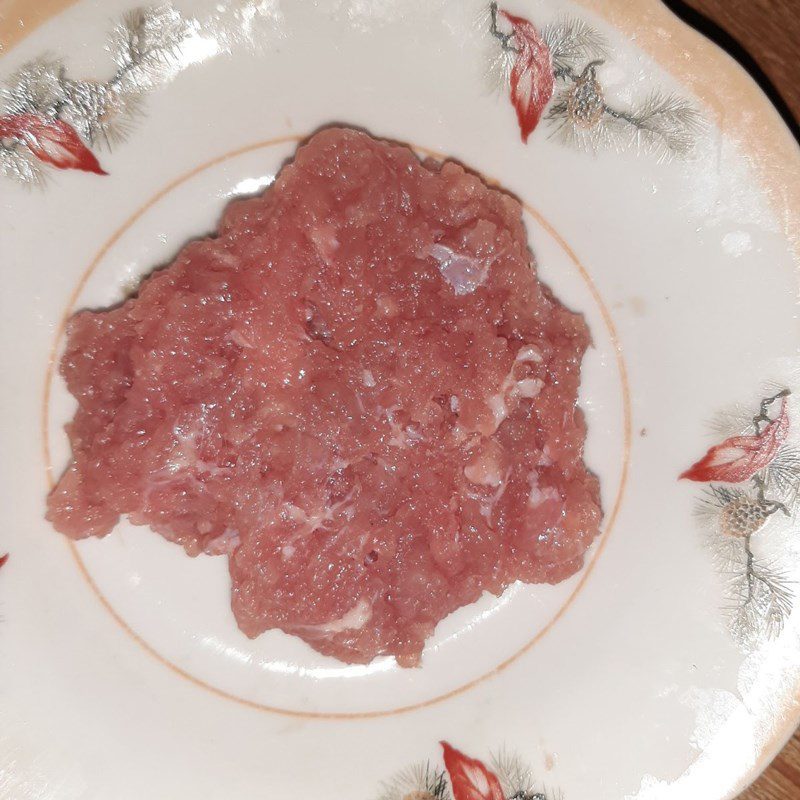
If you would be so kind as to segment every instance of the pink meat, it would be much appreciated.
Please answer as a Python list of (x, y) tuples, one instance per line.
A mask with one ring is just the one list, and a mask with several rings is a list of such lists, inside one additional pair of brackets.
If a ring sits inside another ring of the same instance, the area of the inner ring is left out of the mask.
[(108, 535), (122, 514), (183, 546), (188, 554), (228, 554), (234, 615), (250, 638), (274, 627), (299, 636), (319, 651), (353, 663), (391, 653), (404, 667), (418, 664), (425, 641), (442, 618), (486, 592), (497, 594), (514, 581), (557, 583), (578, 570), (601, 520), (598, 483), (581, 461), (586, 425), (576, 405), (580, 364), (590, 338), (583, 318), (567, 310), (536, 277), (518, 202), (452, 163), (421, 163), (411, 151), (348, 129), (328, 129), (312, 137), (262, 196), (230, 204), (215, 236), (187, 244), (171, 265), (145, 278), (136, 297), (111, 310), (79, 313), (71, 320), (61, 372), (80, 405), (68, 429), (74, 460), (48, 499), (48, 519), (70, 538)]

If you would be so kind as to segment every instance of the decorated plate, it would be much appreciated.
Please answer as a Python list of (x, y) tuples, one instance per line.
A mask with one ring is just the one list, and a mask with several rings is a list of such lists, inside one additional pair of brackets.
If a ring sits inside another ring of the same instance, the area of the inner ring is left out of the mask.
[[(0, 3), (0, 182), (3, 458), (0, 558), (0, 796), (46, 800), (318, 797), (333, 800), (721, 800), (735, 795), (764, 768), (798, 723), (800, 695), (800, 385), (797, 381), (797, 280), (800, 153), (772, 107), (741, 68), (653, 0), (401, 0), (229, 0), (135, 7), (129, 0), (6, 2)], [(76, 309), (117, 304), (152, 268), (169, 262), (188, 239), (211, 232), (229, 200), (267, 187), (301, 140), (331, 123), (352, 125), (434, 156), (454, 158), (519, 197), (541, 277), (567, 305), (586, 316), (594, 342), (583, 363), (580, 401), (588, 421), (587, 463), (601, 480), (603, 529), (579, 574), (555, 586), (517, 584), (446, 617), (426, 646), (420, 668), (400, 668), (391, 657), (348, 666), (277, 630), (250, 641), (237, 629), (228, 604), (229, 580), (223, 559), (188, 557), (147, 529), (121, 524), (109, 537), (70, 543), (44, 521), (45, 497), (70, 458), (64, 429), (74, 407), (57, 369), (67, 318)]]

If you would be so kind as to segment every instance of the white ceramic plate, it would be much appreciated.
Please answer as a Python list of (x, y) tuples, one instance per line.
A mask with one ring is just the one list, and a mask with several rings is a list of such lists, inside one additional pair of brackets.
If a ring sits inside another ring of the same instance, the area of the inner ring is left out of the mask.
[[(740, 68), (652, 0), (510, 0), (494, 12), (483, 0), (202, 0), (131, 13), (130, 0), (0, 4), (1, 76), (8, 85), (0, 126), (0, 235), (4, 288), (0, 295), (3, 453), (0, 594), (0, 798), (47, 800), (160, 800), (300, 797), (339, 800), (681, 799), (730, 797), (766, 765), (796, 725), (800, 695), (800, 539), (796, 524), (800, 429), (797, 372), (797, 278), (800, 153), (772, 108)], [(54, 370), (66, 315), (78, 307), (113, 304), (139, 276), (171, 258), (187, 238), (211, 231), (228, 199), (266, 187), (301, 138), (335, 120), (461, 160), (520, 196), (541, 274), (565, 302), (586, 314), (596, 345), (585, 360), (582, 396), (590, 427), (586, 459), (602, 480), (606, 523), (582, 573), (557, 587), (519, 586), (453, 614), (440, 625), (415, 671), (383, 658), (368, 666), (346, 666), (277, 631), (250, 642), (238, 631), (228, 607), (227, 571), (222, 559), (189, 559), (151, 532), (122, 525), (107, 539), (70, 545), (43, 521), (44, 496), (69, 455), (62, 427), (73, 406)], [(713, 445), (708, 458), (678, 480)]]

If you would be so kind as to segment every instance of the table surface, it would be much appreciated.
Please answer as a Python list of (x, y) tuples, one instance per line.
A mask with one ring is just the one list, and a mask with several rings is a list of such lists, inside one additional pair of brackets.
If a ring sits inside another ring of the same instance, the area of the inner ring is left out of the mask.
[[(755, 65), (768, 80), (779, 99), (785, 104), (784, 111), (800, 121), (800, 0), (667, 0), (667, 4), (680, 16), (708, 33), (697, 12), (722, 30), (722, 36), (711, 36), (751, 68)], [(741, 796), (739, 800), (800, 800), (800, 729), (794, 737), (765, 773)]]

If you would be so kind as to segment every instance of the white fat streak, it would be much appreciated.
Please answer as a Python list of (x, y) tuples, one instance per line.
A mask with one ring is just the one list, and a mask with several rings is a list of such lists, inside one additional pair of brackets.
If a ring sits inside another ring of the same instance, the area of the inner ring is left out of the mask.
[(409, 444), (414, 444), (424, 439), (424, 435), (413, 427), (409, 426), (404, 427), (395, 421), (394, 416), (395, 412), (399, 410), (401, 406), (393, 405), (384, 412), (386, 416), (392, 435), (388, 442), (390, 446), (398, 448), (407, 448)]
[(543, 381), (537, 378), (528, 378), (517, 381), (513, 378), (514, 368), (517, 362), (525, 362), (542, 363), (542, 357), (540, 352), (535, 346), (527, 346), (520, 349), (516, 355), (514, 364), (501, 385), (497, 393), (488, 398), (487, 404), (494, 418), (494, 431), (498, 428), (507, 417), (511, 410), (507, 402), (517, 397), (528, 399), (534, 399), (544, 386)]
[(223, 249), (217, 249), (212, 254), (213, 258), (220, 264), (231, 267), (237, 267), (239, 264), (239, 259), (231, 253)]
[(530, 488), (528, 503), (529, 507), (536, 507), (549, 500), (561, 500), (560, 496), (557, 490), (553, 487), (548, 487), (540, 488), (538, 484), (538, 473), (533, 469), (528, 475), (528, 481)]
[(325, 633), (337, 633), (348, 630), (358, 630), (362, 629), (372, 616), (372, 603), (365, 598), (361, 598), (352, 608), (341, 617), (330, 622), (314, 626), (315, 629)]
[(439, 262), (439, 269), (443, 277), (453, 289), (456, 295), (462, 295), (474, 292), (478, 287), (484, 283), (488, 272), (489, 264), (482, 262), (479, 258), (458, 253), (445, 245), (432, 244), (427, 253)]
[(164, 467), (153, 475), (151, 481), (155, 486), (167, 483), (170, 477), (177, 477), (181, 472), (190, 471), (196, 473), (206, 473), (214, 476), (227, 473), (231, 470), (227, 467), (220, 467), (213, 463), (202, 460), (199, 456), (199, 444), (205, 432), (205, 410), (200, 417), (192, 421), (191, 425), (179, 425), (174, 428), (172, 434), (175, 440), (172, 452)]
[(362, 381), (364, 386), (371, 388), (376, 386), (376, 382), (373, 373), (369, 370), (364, 370), (362, 374)]
[[(300, 523), (302, 527), (294, 539), (300, 536), (310, 535), (327, 523), (333, 520), (334, 516), (341, 510), (348, 519), (352, 518), (354, 511), (351, 503), (357, 487), (353, 487), (344, 498), (321, 511), (311, 514), (301, 507), (289, 502), (284, 502), (282, 514), (290, 520)], [(292, 556), (294, 547), (291, 552), (288, 557)], [(341, 462), (345, 465), (349, 462)]]
[(239, 532), (231, 528), (226, 528), (221, 534), (208, 542), (203, 550), (210, 555), (219, 555), (233, 552), (238, 546), (240, 542)]
[(392, 435), (388, 442), (391, 447), (403, 448), (407, 447), (407, 444), (402, 427), (394, 420), (394, 412), (399, 409), (399, 406), (393, 406), (385, 410), (385, 414), (391, 430)]
[(329, 224), (321, 224), (311, 229), (308, 236), (318, 253), (329, 266), (332, 263), (333, 257), (339, 247), (339, 242), (336, 233), (335, 227)]
[(494, 419), (494, 432), (506, 418), (509, 412), (505, 396), (505, 389), (489, 398), (487, 402)]
[(281, 549), (281, 554), (283, 559), (286, 560), (290, 559), (296, 552), (296, 548), (290, 544), (286, 544)]
[(164, 470), (172, 475), (196, 465), (199, 461), (198, 452), (199, 440), (202, 436), (204, 431), (204, 419), (196, 419), (190, 426), (179, 425), (175, 427), (172, 432), (175, 442), (171, 456), (166, 463)]
[(506, 490), (511, 472), (511, 467), (508, 467), (497, 489), (494, 494), (489, 500), (489, 502), (481, 505), (480, 512), (482, 516), (486, 519), (487, 523), (491, 524), (491, 518), (495, 505), (501, 498)]
[(535, 398), (539, 393), (543, 386), (543, 382), (538, 379), (524, 379), (517, 382), (514, 391), (520, 396), (524, 398), (531, 399)]
[(551, 466), (553, 463), (552, 455), (549, 447), (546, 443), (539, 457), (537, 464), (539, 466)]
[(253, 343), (249, 340), (238, 330), (234, 329), (228, 333), (228, 338), (236, 344), (245, 349), (253, 349), (254, 347)]
[(531, 345), (520, 348), (517, 354), (515, 360), (520, 362), (529, 361), (536, 363), (542, 363), (543, 359), (541, 353), (536, 347)]
[(468, 464), (463, 470), (466, 478), (473, 484), (494, 487), (500, 486), (502, 482), (502, 477), (497, 470), (495, 464), (494, 468), (488, 469), (479, 464)]

